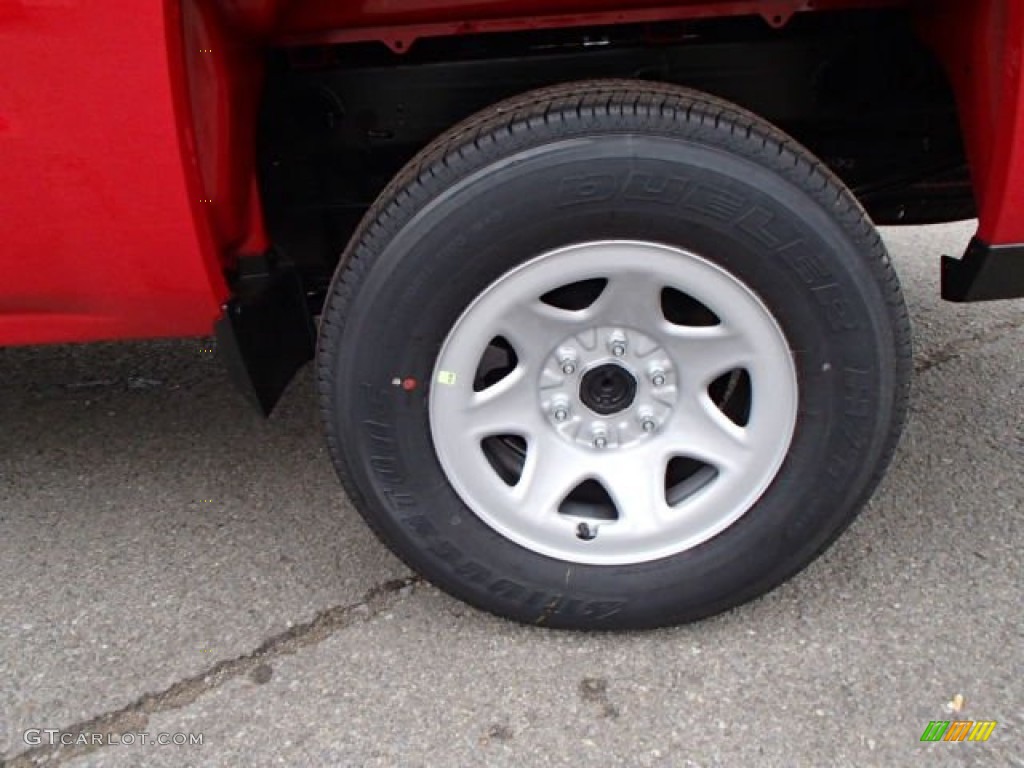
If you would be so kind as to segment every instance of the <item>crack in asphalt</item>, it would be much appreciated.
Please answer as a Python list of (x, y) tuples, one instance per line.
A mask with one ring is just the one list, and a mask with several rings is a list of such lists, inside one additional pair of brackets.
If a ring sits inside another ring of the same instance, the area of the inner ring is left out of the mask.
[(1010, 336), (1015, 332), (1024, 328), (1024, 318), (1017, 317), (1013, 319), (1000, 322), (979, 330), (970, 336), (960, 337), (952, 340), (932, 351), (922, 354), (920, 358), (915, 361), (914, 370), (918, 374), (940, 366), (957, 359), (977, 345), (986, 345), (998, 342)]
[[(369, 589), (358, 602), (322, 610), (309, 622), (296, 625), (267, 639), (247, 654), (220, 661), (204, 671), (179, 681), (159, 692), (144, 694), (124, 707), (60, 729), (63, 734), (102, 734), (105, 742), (108, 734), (120, 734), (139, 731), (145, 728), (151, 715), (182, 708), (230, 681), (255, 672), (270, 660), (293, 654), (304, 648), (318, 644), (338, 632), (358, 622), (370, 621), (407, 593), (412, 587), (424, 583), (421, 577), (413, 575), (400, 579), (390, 580)], [(53, 766), (104, 748), (106, 744), (73, 745), (44, 744), (5, 759), (0, 755), (0, 765), (4, 768), (29, 768), (40, 765)]]

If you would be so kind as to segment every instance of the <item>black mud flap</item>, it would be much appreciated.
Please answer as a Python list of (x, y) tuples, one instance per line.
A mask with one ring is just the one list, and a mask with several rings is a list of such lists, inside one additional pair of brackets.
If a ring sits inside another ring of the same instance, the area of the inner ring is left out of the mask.
[(1024, 244), (989, 246), (977, 238), (973, 238), (961, 260), (945, 256), (942, 260), (942, 298), (954, 302), (971, 302), (1019, 298), (1024, 297)]
[(224, 312), (215, 329), (219, 351), (228, 366), (230, 376), (245, 394), (264, 415), (268, 415), (297, 371), (314, 356), (316, 332), (300, 276), (292, 266), (275, 262), (271, 257), (241, 259), (238, 277), (233, 283), (234, 297), (225, 305)]

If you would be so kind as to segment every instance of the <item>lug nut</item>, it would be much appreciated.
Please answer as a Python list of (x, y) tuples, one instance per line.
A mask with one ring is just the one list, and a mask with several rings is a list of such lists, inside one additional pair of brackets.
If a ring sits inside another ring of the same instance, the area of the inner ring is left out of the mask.
[(651, 380), (652, 384), (656, 387), (660, 387), (664, 386), (666, 382), (666, 378), (664, 372), (659, 369), (657, 369), (651, 372)]
[(567, 398), (563, 396), (556, 397), (550, 407), (550, 411), (551, 415), (556, 422), (562, 423), (568, 420), (571, 414), (570, 408), (570, 404)]
[(598, 436), (594, 438), (594, 446), (599, 449), (603, 449), (607, 447), (607, 438), (603, 436)]
[(621, 357), (625, 355), (626, 351), (626, 339), (623, 333), (617, 331), (611, 335), (608, 342), (609, 348), (612, 354), (616, 357)]
[(642, 423), (642, 427), (643, 431), (648, 433), (653, 432), (656, 426), (654, 420), (648, 417), (643, 419)]
[(561, 350), (558, 358), (560, 367), (564, 375), (571, 375), (575, 373), (577, 369), (576, 355), (572, 349), (566, 348)]

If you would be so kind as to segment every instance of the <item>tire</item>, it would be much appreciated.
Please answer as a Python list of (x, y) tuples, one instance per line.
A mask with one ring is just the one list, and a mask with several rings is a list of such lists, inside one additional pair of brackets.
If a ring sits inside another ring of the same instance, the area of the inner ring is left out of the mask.
[(897, 279), (875, 227), (841, 182), (796, 142), (749, 112), (712, 97), (674, 86), (628, 81), (592, 81), (538, 90), (499, 104), (447, 132), (410, 162), (369, 211), (343, 257), (322, 313), (318, 357), (320, 399), (332, 460), (353, 502), (382, 541), (430, 582), (474, 606), (521, 622), (566, 628), (619, 629), (672, 625), (716, 614), (767, 592), (804, 568), (848, 526), (873, 491), (892, 456), (905, 416), (910, 372), (910, 328)]

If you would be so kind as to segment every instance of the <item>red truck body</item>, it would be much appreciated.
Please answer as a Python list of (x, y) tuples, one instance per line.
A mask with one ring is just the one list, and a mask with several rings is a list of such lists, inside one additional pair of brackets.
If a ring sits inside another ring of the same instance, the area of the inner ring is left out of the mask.
[[(257, 186), (254, 125), (263, 71), (259, 52), (266, 47), (377, 40), (400, 53), (424, 37), (526, 29), (759, 14), (772, 26), (784, 26), (793, 15), (840, 8), (908, 5), (867, 0), (675, 2), (656, 5), (618, 0), (429, 0), (337, 2), (330, 0), (223, 0), (219, 3), (179, 0), (140, 4), (134, 0), (107, 0), (103, 3), (0, 0), (0, 228), (4, 280), (0, 290), (0, 345), (208, 334), (230, 292), (223, 275), (239, 255), (261, 251), (268, 243)], [(1024, 6), (1011, 0), (951, 1), (913, 7), (916, 28), (944, 65), (956, 95), (980, 220), (979, 239), (990, 246), (1024, 243)]]

